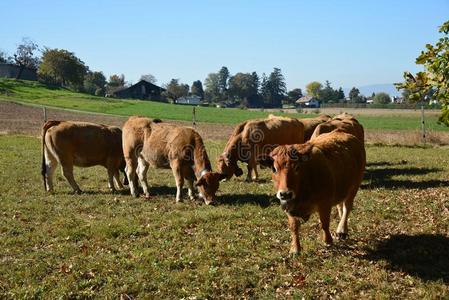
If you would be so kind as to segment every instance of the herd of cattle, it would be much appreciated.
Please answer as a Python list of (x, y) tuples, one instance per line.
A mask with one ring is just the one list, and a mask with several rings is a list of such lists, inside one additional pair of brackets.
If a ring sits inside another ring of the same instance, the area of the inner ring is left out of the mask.
[(176, 201), (182, 201), (182, 189), (185, 179), (190, 199), (196, 198), (194, 186), (198, 187), (200, 197), (207, 204), (212, 204), (220, 182), (244, 174), (238, 163), (239, 161), (247, 164), (247, 181), (258, 180), (257, 165), (271, 168), (276, 195), (288, 217), (288, 222), (291, 233), (291, 253), (299, 253), (300, 247), (298, 231), (301, 219), (307, 221), (313, 212), (318, 212), (323, 232), (323, 239), (326, 244), (332, 244), (332, 237), (329, 228), (331, 208), (337, 206), (340, 219), (336, 232), (338, 238), (346, 238), (348, 233), (347, 223), (354, 199), (362, 180), (366, 162), (363, 126), (352, 116), (345, 113), (333, 117), (323, 115), (317, 118), (299, 119), (269, 115), (266, 119), (248, 120), (236, 126), (217, 162), (217, 172), (213, 172), (202, 138), (194, 129), (166, 123), (159, 120), (136, 116), (129, 117), (122, 129), (115, 127), (83, 122), (63, 121), (48, 121), (44, 124), (42, 134), (42, 174), (46, 191), (53, 192), (53, 174), (58, 164), (62, 165), (62, 172), (76, 194), (81, 191), (73, 176), (73, 166), (86, 167), (101, 165), (107, 169), (109, 189), (113, 192), (124, 188), (120, 180), (119, 170), (124, 173), (124, 185), (128, 184), (132, 195), (139, 196), (138, 181), (146, 198), (150, 197), (147, 176), (149, 166), (157, 168), (171, 168), (177, 186)]

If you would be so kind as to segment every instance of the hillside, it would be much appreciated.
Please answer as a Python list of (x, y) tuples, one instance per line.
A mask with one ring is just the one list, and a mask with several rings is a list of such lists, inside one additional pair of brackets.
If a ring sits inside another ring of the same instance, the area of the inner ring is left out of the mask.
[[(61, 88), (52, 88), (37, 82), (0, 78), (0, 101), (11, 101), (29, 105), (36, 105), (90, 112), (101, 113), (121, 116), (140, 115), (168, 120), (192, 121), (192, 106), (177, 105), (150, 101), (115, 99), (94, 96), (81, 93), (77, 93)], [(374, 114), (369, 113), (365, 110), (363, 114), (353, 113), (366, 129), (383, 130), (420, 130), (420, 111), (402, 112), (398, 110), (392, 110)], [(249, 110), (230, 108), (196, 107), (196, 120), (203, 123), (234, 124), (250, 119), (267, 117), (269, 112), (261, 110)], [(426, 123), (427, 129), (438, 131), (449, 131), (449, 128), (437, 123), (439, 112), (427, 112), (426, 117)], [(302, 114), (294, 113), (290, 114), (269, 110), (273, 114), (302, 118), (313, 117), (317, 114)]]
[[(191, 121), (192, 119), (192, 106), (177, 105), (150, 101), (134, 100), (114, 99), (94, 96), (81, 93), (76, 93), (66, 89), (60, 88), (50, 88), (38, 82), (0, 78), (0, 100), (5, 100), (14, 101), (26, 104), (40, 105), (93, 112), (127, 116), (132, 115), (142, 115), (154, 118)], [(261, 111), (250, 111), (241, 109), (205, 107), (196, 107), (197, 120), (202, 122), (232, 124), (238, 123), (248, 119), (266, 117), (268, 113)], [(298, 113), (294, 116), (300, 116)]]

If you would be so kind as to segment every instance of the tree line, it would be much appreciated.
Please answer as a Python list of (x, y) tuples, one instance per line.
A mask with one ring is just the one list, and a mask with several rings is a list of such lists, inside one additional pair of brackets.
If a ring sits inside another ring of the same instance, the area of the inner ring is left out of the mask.
[[(296, 101), (305, 95), (299, 87), (287, 91), (285, 79), (280, 68), (274, 67), (272, 72), (268, 74), (264, 73), (260, 76), (257, 72), (238, 72), (232, 75), (227, 67), (223, 66), (216, 72), (209, 73), (203, 83), (199, 80), (194, 81), (191, 85), (184, 83), (175, 78), (162, 85), (165, 90), (162, 94), (162, 101), (175, 102), (182, 97), (192, 95), (198, 96), (203, 102), (230, 107), (259, 107), (274, 108), (286, 105), (295, 105)], [(38, 45), (31, 40), (23, 39), (11, 57), (0, 51), (0, 63), (11, 63), (17, 65), (22, 69), (26, 67), (37, 70), (39, 80), (47, 84), (65, 87), (78, 92), (83, 92), (99, 96), (112, 95), (115, 91), (130, 86), (123, 74), (113, 74), (107, 79), (102, 72), (92, 70), (79, 58), (72, 52), (62, 49), (44, 47), (40, 49)], [(371, 98), (363, 96), (357, 88), (353, 87), (346, 98), (342, 88), (334, 89), (327, 79), (324, 84), (314, 81), (306, 85), (306, 94), (315, 98), (322, 103), (340, 103), (344, 102), (357, 103), (364, 103)], [(388, 95), (381, 93), (381, 95), (370, 95), (379, 103), (387, 103), (391, 101)], [(139, 79), (155, 84), (157, 80), (153, 74), (145, 74)]]

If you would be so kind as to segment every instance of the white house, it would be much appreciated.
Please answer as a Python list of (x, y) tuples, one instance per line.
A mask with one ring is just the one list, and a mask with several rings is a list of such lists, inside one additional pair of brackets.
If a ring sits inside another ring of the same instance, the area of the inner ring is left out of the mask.
[(318, 108), (320, 107), (320, 103), (319, 100), (314, 97), (310, 96), (304, 96), (300, 98), (295, 102), (295, 103), (301, 107), (310, 108)]
[(177, 104), (182, 104), (195, 105), (199, 105), (201, 102), (201, 97), (200, 97), (196, 95), (189, 95), (191, 96), (186, 96), (178, 98), (176, 101)]

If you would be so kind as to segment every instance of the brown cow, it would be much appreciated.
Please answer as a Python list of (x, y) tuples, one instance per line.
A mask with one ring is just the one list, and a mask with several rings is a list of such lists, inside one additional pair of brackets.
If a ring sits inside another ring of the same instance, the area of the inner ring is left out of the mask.
[(306, 141), (310, 140), (314, 131), (317, 126), (331, 119), (330, 115), (325, 115), (323, 114), (315, 118), (309, 118), (299, 119), (300, 122), (303, 123), (304, 127), (304, 141)]
[(335, 118), (326, 122), (318, 125), (315, 130), (311, 138), (314, 138), (324, 133), (330, 132), (336, 129), (340, 129), (340, 130), (353, 135), (363, 142), (364, 142), (364, 131), (363, 127), (352, 115), (345, 113), (333, 117)]
[(42, 174), (44, 181), (44, 186), (47, 191), (53, 192), (53, 174), (59, 162), (62, 167), (62, 172), (76, 194), (82, 192), (75, 180), (73, 174), (73, 166), (84, 167), (89, 167), (97, 165), (103, 166), (107, 168), (108, 176), (108, 183), (109, 187), (112, 192), (116, 191), (113, 178), (119, 189), (124, 189), (119, 179), (119, 170), (124, 170), (125, 164), (122, 151), (122, 133), (119, 127), (101, 125), (84, 122), (62, 121), (48, 121), (43, 125), (42, 142)]
[(300, 245), (298, 233), (300, 223), (299, 218), (307, 221), (312, 213), (318, 211), (320, 219), (325, 244), (332, 244), (332, 237), (329, 230), (331, 208), (336, 205), (341, 219), (336, 231), (339, 238), (346, 238), (348, 233), (347, 224), (348, 216), (352, 208), (354, 199), (363, 178), (366, 160), (363, 142), (352, 135), (337, 130), (321, 135), (303, 144), (279, 146), (268, 155), (260, 159), (260, 163), (271, 167), (273, 172), (272, 176), (277, 197), (280, 201), (282, 209), (287, 213), (292, 242), (290, 252), (298, 254), (300, 250)]
[[(125, 156), (127, 163), (127, 174), (131, 178), (130, 165), (131, 160), (129, 156), (130, 150), (133, 146), (132, 142), (140, 139), (141, 137), (126, 136), (137, 132), (143, 134), (143, 147), (137, 150), (137, 173), (145, 195), (148, 199), (150, 197), (146, 174), (150, 165), (156, 168), (171, 168), (176, 181), (177, 191), (176, 198), (176, 202), (180, 202), (182, 198), (182, 190), (184, 179), (187, 181), (189, 197), (194, 200), (193, 181), (198, 179), (195, 185), (200, 189), (200, 197), (203, 198), (206, 204), (212, 203), (219, 186), (219, 182), (222, 178), (221, 174), (212, 171), (210, 163), (202, 140), (199, 134), (193, 128), (182, 127), (170, 124), (145, 122), (136, 118), (130, 118), (125, 125), (131, 130), (124, 131), (124, 140), (123, 144)], [(130, 185), (132, 194), (137, 197), (137, 191), (132, 180), (130, 179)], [(137, 127), (144, 124), (143, 128)]]
[[(163, 122), (159, 119), (155, 119), (153, 120), (146, 117), (138, 116), (131, 116), (125, 123), (122, 130), (123, 152), (126, 164), (126, 171), (128, 179), (130, 182), (129, 187), (132, 195), (138, 196), (138, 180), (136, 175), (138, 164), (138, 157), (143, 147), (144, 141), (144, 129), (151, 130), (151, 123), (158, 123)], [(145, 181), (146, 183), (146, 176)]]
[[(257, 157), (262, 154), (267, 154), (278, 145), (300, 143), (304, 141), (303, 131), (304, 127), (302, 123), (293, 118), (270, 116), (266, 119), (250, 120), (238, 125), (229, 139), (222, 154), (218, 157), (218, 171), (223, 174), (229, 179), (234, 175), (238, 176), (242, 175), (242, 171), (238, 166), (238, 161), (247, 163), (248, 173), (246, 181), (258, 180), (257, 165)], [(251, 176), (252, 170), (255, 173), (253, 179)]]

